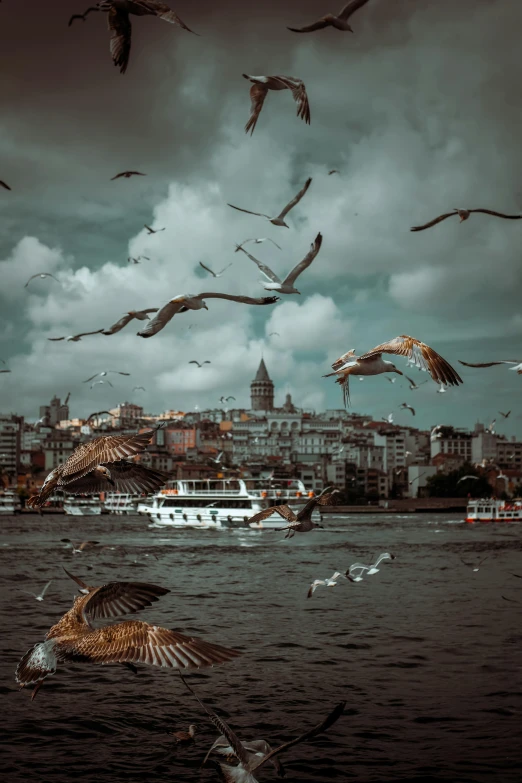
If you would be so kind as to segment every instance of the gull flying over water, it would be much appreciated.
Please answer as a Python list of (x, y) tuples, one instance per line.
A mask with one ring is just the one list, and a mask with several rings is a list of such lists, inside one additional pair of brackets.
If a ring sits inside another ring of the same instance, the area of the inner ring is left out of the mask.
[(277, 506), (272, 506), (263, 510), (252, 517), (248, 520), (249, 524), (253, 523), (260, 522), (275, 513), (277, 513), (289, 522), (288, 527), (282, 528), (278, 528), (279, 531), (286, 530), (287, 532), (285, 538), (293, 537), (296, 532), (308, 532), (317, 527), (322, 528), (323, 526), (312, 521), (312, 515), (313, 511), (317, 505), (327, 505), (334, 494), (337, 494), (339, 491), (330, 486), (323, 489), (320, 495), (311, 498), (297, 514), (292, 511), (289, 506), (285, 504)]
[(2, 187), (7, 190), (11, 191), (12, 189), (5, 181), (1, 180), (0, 181), (0, 187)]
[(510, 215), (486, 209), (462, 209), (454, 208), (451, 212), (445, 213), (423, 225), (411, 227), (410, 231), (415, 232), (422, 231), (435, 225), (450, 217), (457, 215), (459, 216), (460, 222), (462, 222), (468, 219), (472, 213), (483, 213), (507, 219), (521, 219), (522, 215)]
[(195, 364), (199, 367), (197, 368), (202, 368), (204, 364), (209, 364), (212, 362), (208, 360), (206, 360), (202, 362), (201, 363), (196, 360), (192, 360), (187, 363), (191, 364)]
[(402, 409), (409, 410), (412, 414), (414, 416), (416, 415), (415, 410), (414, 408), (406, 403), (402, 403), (399, 407)]
[(130, 373), (126, 372), (117, 371), (109, 370), (110, 371), (105, 371), (99, 372), (90, 377), (90, 378), (83, 381), (85, 383), (92, 381), (95, 378), (99, 376), (104, 377), (109, 373), (119, 374), (122, 375), (126, 376), (130, 376)]
[(48, 589), (52, 583), (53, 580), (50, 580), (45, 586), (41, 592), (42, 593), (36, 594), (26, 590), (22, 590), (20, 591), (24, 593), (33, 596), (37, 601), (42, 602), (44, 599), (45, 594)]
[(250, 131), (253, 134), (258, 118), (263, 106), (268, 90), (277, 90), (290, 89), (293, 97), (297, 104), (297, 116), (303, 119), (308, 124), (310, 124), (310, 110), (305, 86), (302, 80), (292, 77), (279, 75), (275, 76), (255, 76), (242, 73), (243, 77), (254, 83), (250, 89), (251, 107), (251, 111), (249, 119), (245, 127), (246, 132)]
[(308, 591), (307, 598), (311, 598), (318, 586), (323, 586), (332, 587), (336, 585), (337, 581), (340, 577), (345, 578), (345, 576), (336, 570), (332, 576), (327, 578), (323, 580), (317, 579), (312, 582)]
[(161, 232), (165, 230), (165, 227), (160, 229), (154, 229), (149, 226), (145, 224), (144, 225), (144, 226), (147, 230), (149, 235), (150, 235)]
[(378, 572), (380, 563), (386, 560), (392, 560), (396, 559), (396, 556), (386, 552), (381, 554), (373, 564), (367, 565), (360, 563), (353, 563), (345, 573), (346, 578), (353, 582), (362, 581), (362, 573), (366, 572), (366, 575), (372, 575)]
[(157, 0), (104, 0), (89, 8), (82, 14), (74, 14), (69, 21), (69, 27), (76, 18), (85, 21), (88, 14), (92, 11), (100, 11), (108, 13), (108, 25), (110, 33), (110, 50), (114, 65), (120, 67), (120, 73), (125, 73), (130, 58), (132, 28), (129, 16), (131, 14), (138, 16), (154, 15), (165, 21), (179, 26), (189, 32), (193, 33), (169, 6)]
[(317, 21), (307, 26), (300, 28), (287, 27), (288, 30), (298, 33), (307, 33), (326, 28), (330, 26), (341, 31), (345, 31), (354, 32), (348, 21), (353, 14), (367, 3), (369, 0), (350, 0), (350, 2), (343, 7), (337, 16), (330, 13), (321, 18)]
[(200, 294), (181, 294), (168, 301), (159, 311), (155, 317), (146, 325), (143, 330), (137, 333), (140, 336), (146, 338), (153, 336), (164, 328), (176, 314), (190, 310), (209, 309), (204, 299), (222, 299), (250, 305), (258, 305), (262, 306), (272, 304), (279, 300), (279, 297), (271, 296), (272, 297), (253, 298), (245, 296), (239, 296), (216, 292), (205, 292)]
[(488, 559), (489, 555), (486, 555), (484, 558), (477, 563), (471, 563), (466, 561), (461, 558), (460, 559), (463, 564), (472, 569), (473, 572), (477, 572), (482, 564), (484, 563), (486, 559)]
[[(274, 245), (280, 250), (282, 249), (275, 241), (268, 237), (263, 238), (253, 238), (247, 239), (238, 245), (236, 245), (235, 252), (237, 252), (242, 249), (245, 244), (249, 242), (253, 242), (256, 244), (260, 244), (266, 241), (270, 241)], [(243, 211), (245, 210), (240, 210)]]
[(23, 656), (16, 670), (16, 681), (22, 688), (28, 685), (35, 685), (32, 695), (34, 699), (46, 676), (55, 674), (59, 663), (72, 662), (84, 662), (104, 664), (123, 664), (135, 672), (134, 664), (141, 663), (171, 668), (196, 669), (228, 662), (239, 655), (239, 651), (213, 644), (201, 639), (137, 620), (129, 620), (96, 629), (92, 625), (92, 621), (99, 618), (111, 618), (134, 612), (149, 606), (171, 591), (152, 584), (128, 582), (111, 582), (99, 587), (91, 586), (65, 571), (79, 586), (80, 595), (75, 599), (72, 608), (47, 632), (46, 641), (38, 643)]
[(125, 327), (128, 323), (134, 319), (143, 320), (141, 321), (148, 320), (149, 316), (149, 313), (154, 313), (158, 311), (158, 308), (150, 308), (139, 311), (130, 310), (120, 319), (108, 329), (101, 331), (105, 335), (111, 335), (116, 333)]
[(310, 265), (317, 255), (322, 245), (322, 234), (318, 233), (307, 254), (289, 273), (283, 281), (266, 265), (257, 259), (242, 248), (240, 248), (258, 267), (260, 270), (270, 282), (260, 281), (266, 290), (273, 291), (283, 294), (301, 294), (295, 287), (294, 284), (298, 276)]
[(138, 171), (134, 171), (129, 170), (122, 172), (121, 172), (111, 178), (111, 181), (115, 180), (119, 178), (129, 178), (133, 176), (146, 176), (146, 174)]
[(459, 360), (459, 364), (460, 363), (465, 366), (477, 368), (484, 368), (502, 364), (514, 365), (508, 369), (518, 372), (516, 374), (522, 374), (522, 363), (518, 360), (504, 360), (496, 361), (485, 363), (470, 363)]
[(328, 174), (329, 176), (335, 174), (335, 173), (339, 174), (340, 173), (339, 170), (335, 169), (333, 169), (328, 172)]
[(50, 273), (38, 273), (31, 276), (24, 286), (24, 287), (28, 287), (29, 283), (35, 278), (45, 279), (47, 277), (53, 278), (56, 282), (60, 282)]
[(72, 548), (72, 554), (80, 554), (85, 551), (92, 549), (101, 543), (98, 541), (85, 541), (78, 544), (74, 544), (70, 539), (66, 538), (60, 540), (67, 545), (65, 548)]
[(127, 259), (128, 263), (133, 262), (135, 265), (140, 263), (142, 259), (146, 260), (150, 260), (150, 258), (145, 256), (141, 256), (135, 257), (128, 257)]
[[(254, 773), (269, 761), (274, 764), (280, 777), (285, 773), (280, 766), (275, 763), (275, 757), (284, 751), (295, 745), (314, 738), (332, 726), (343, 714), (346, 702), (342, 702), (333, 709), (324, 721), (303, 734), (273, 749), (264, 740), (256, 741), (257, 747), (250, 742), (242, 742), (222, 717), (218, 716), (211, 708), (201, 701), (180, 671), (180, 676), (184, 684), (207, 714), (214, 725), (222, 735), (207, 753), (206, 761), (210, 752), (217, 747), (222, 755), (233, 756), (238, 760), (238, 765), (234, 767), (219, 763), (220, 770), (226, 783), (258, 783)], [(226, 740), (227, 747), (222, 746)]]
[(67, 337), (47, 338), (50, 341), (63, 341), (63, 340), (76, 342), (80, 341), (82, 337), (90, 335), (98, 334), (103, 332), (102, 328), (101, 330), (98, 330), (85, 333), (81, 333), (76, 335), (72, 335)]
[(349, 375), (376, 375), (388, 372), (394, 372), (400, 375), (404, 375), (393, 363), (382, 359), (382, 355), (386, 353), (401, 356), (408, 358), (420, 369), (429, 371), (432, 378), (436, 383), (455, 385), (462, 383), (462, 379), (445, 359), (426, 344), (407, 335), (402, 335), (384, 343), (358, 357), (353, 349), (344, 354), (332, 364), (333, 372), (322, 377), (338, 376), (337, 381), (343, 388), (343, 394), (345, 405), (349, 400)]
[(216, 273), (202, 262), (199, 262), (200, 266), (212, 275), (214, 278), (218, 278), (222, 276), (225, 271), (232, 265), (231, 263), (221, 270), (220, 272)]
[[(308, 178), (303, 187), (297, 194), (284, 208), (277, 216), (271, 217), (263, 213), (259, 213), (244, 209), (228, 203), (226, 204), (235, 209), (246, 213), (264, 217), (275, 226), (289, 227), (284, 219), (291, 209), (297, 205), (307, 191), (313, 178)], [(243, 249), (241, 245), (237, 245), (235, 250)]]

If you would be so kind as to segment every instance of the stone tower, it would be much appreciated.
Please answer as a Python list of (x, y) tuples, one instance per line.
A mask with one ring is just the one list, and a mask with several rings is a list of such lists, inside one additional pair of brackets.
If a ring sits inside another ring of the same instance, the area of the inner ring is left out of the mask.
[(251, 384), (251, 410), (273, 411), (274, 407), (274, 385), (269, 376), (263, 359), (262, 358), (255, 378)]

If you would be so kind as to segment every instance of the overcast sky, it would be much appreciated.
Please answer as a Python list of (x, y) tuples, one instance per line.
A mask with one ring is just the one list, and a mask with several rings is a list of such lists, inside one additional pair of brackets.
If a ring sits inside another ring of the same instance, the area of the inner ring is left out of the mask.
[[(93, 14), (67, 28), (69, 14), (84, 10), (80, 1), (4, 0), (0, 7), (0, 176), (13, 190), (0, 190), (0, 356), (13, 372), (0, 375), (0, 411), (36, 417), (39, 405), (71, 391), (71, 415), (85, 415), (129, 399), (154, 412), (218, 405), (220, 395), (234, 394), (239, 406), (249, 406), (249, 387), (262, 355), (276, 386), (276, 404), (290, 391), (296, 404), (307, 408), (342, 407), (342, 396), (333, 378), (322, 378), (338, 355), (354, 347), (359, 353), (406, 332), (430, 344), (461, 372), (465, 385), (438, 395), (433, 381), (412, 393), (400, 377), (392, 386), (384, 376), (352, 382), (352, 410), (380, 417), (394, 411), (396, 422), (426, 426), (441, 423), (472, 427), (477, 418), (488, 423), (501, 410), (514, 412), (498, 431), (522, 436), (522, 421), (517, 407), (522, 379), (505, 367), (477, 370), (461, 367), (456, 360), (521, 359), (522, 223), (475, 214), (464, 224), (453, 218), (425, 232), (411, 233), (408, 229), (454, 207), (485, 207), (516, 214), (522, 211), (519, 33), (522, 26), (522, 4), (517, 0), (372, 0), (352, 18), (355, 35), (330, 29), (300, 36), (285, 29), (310, 23), (339, 3), (299, 0), (248, 5), (232, 0), (175, 3), (174, 9), (199, 38), (153, 17), (133, 18), (133, 44), (128, 72), (122, 76), (110, 60), (105, 14)], [(260, 271), (244, 254), (234, 252), (235, 243), (248, 237), (271, 236), (283, 251), (266, 242), (250, 250), (283, 275), (305, 255), (318, 230), (324, 236), (321, 252), (296, 284), (302, 295), (286, 296), (276, 306), (257, 308), (212, 300), (208, 310), (177, 315), (161, 333), (147, 340), (135, 336), (140, 324), (135, 321), (115, 336), (94, 335), (77, 343), (50, 342), (46, 339), (110, 326), (128, 309), (160, 306), (178, 293), (213, 291), (263, 296)], [(298, 119), (290, 92), (269, 93), (252, 138), (243, 131), (250, 109), (249, 84), (241, 73), (294, 75), (305, 82), (311, 109), (311, 126)], [(313, 181), (303, 201), (289, 214), (289, 230), (231, 209), (226, 202), (275, 215), (311, 175)], [(109, 368), (130, 372), (132, 377), (112, 376), (113, 388), (81, 383), (92, 374)], [(201, 260), (217, 271), (234, 262), (221, 279), (213, 279), (197, 265)], [(125, 168), (143, 171), (148, 176), (109, 181)], [(23, 288), (30, 274), (51, 271), (60, 281), (36, 279)], [(405, 401), (416, 406), (417, 417), (396, 408)], [(142, 254), (152, 260), (130, 265), (126, 257)], [(167, 230), (147, 237), (144, 222)], [(189, 360), (212, 361), (199, 371)]]

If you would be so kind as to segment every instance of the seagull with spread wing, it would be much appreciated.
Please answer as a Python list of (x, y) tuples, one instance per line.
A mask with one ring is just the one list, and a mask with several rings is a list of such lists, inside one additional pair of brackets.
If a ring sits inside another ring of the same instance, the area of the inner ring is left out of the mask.
[(265, 281), (260, 281), (265, 290), (274, 291), (283, 294), (300, 294), (294, 284), (297, 278), (312, 262), (318, 254), (322, 244), (322, 234), (318, 233), (307, 254), (289, 273), (283, 281), (266, 265), (247, 252), (244, 248), (240, 248), (258, 267), (265, 276), (269, 282)]
[(158, 308), (148, 308), (140, 311), (130, 310), (123, 317), (110, 327), (102, 332), (105, 335), (111, 335), (118, 332), (122, 329), (131, 321), (134, 319), (144, 321), (149, 319), (149, 313), (154, 313), (158, 311)]
[(402, 403), (399, 407), (402, 409), (409, 410), (412, 414), (414, 417), (416, 414), (415, 409), (411, 406), (406, 403)]
[(459, 360), (462, 365), (475, 368), (485, 368), (489, 367), (503, 364), (508, 365), (514, 365), (508, 368), (511, 370), (517, 372), (517, 374), (522, 374), (522, 362), (518, 360), (502, 360), (484, 363), (470, 363)]
[(407, 376), (404, 376), (409, 383), (409, 389), (412, 390), (417, 390), (423, 385), (429, 381), (427, 379), (418, 384), (413, 380)]
[(48, 589), (52, 583), (53, 580), (50, 580), (44, 587), (40, 594), (36, 594), (26, 590), (22, 590), (20, 591), (24, 593), (33, 596), (37, 601), (42, 602), (44, 599), (45, 594)]
[(28, 279), (28, 280), (24, 286), (24, 287), (28, 287), (28, 286), (31, 281), (32, 280), (36, 278), (44, 279), (48, 277), (51, 278), (57, 282), (59, 282), (56, 277), (50, 273), (38, 273), (33, 275)]
[(307, 598), (311, 598), (318, 586), (323, 586), (332, 587), (336, 585), (339, 578), (346, 578), (341, 572), (335, 571), (333, 575), (324, 579), (316, 579), (311, 583), (307, 594)]
[(288, 30), (298, 33), (307, 33), (326, 28), (330, 26), (340, 31), (344, 31), (354, 32), (349, 23), (350, 17), (358, 10), (366, 4), (369, 0), (351, 0), (348, 4), (343, 7), (337, 16), (330, 13), (321, 18), (316, 22), (301, 28), (297, 28), (287, 27)]
[(143, 16), (148, 15), (154, 15), (163, 20), (176, 25), (189, 32), (194, 33), (168, 5), (157, 0), (103, 0), (94, 6), (89, 8), (82, 14), (74, 14), (69, 21), (69, 27), (76, 18), (85, 21), (88, 14), (93, 11), (100, 11), (108, 14), (108, 25), (110, 33), (110, 51), (114, 65), (119, 67), (122, 74), (126, 71), (130, 57), (132, 28), (129, 15)]
[(505, 413), (500, 411), (499, 410), (500, 415), (505, 419), (506, 419), (510, 416), (511, 412), (511, 410)]
[(282, 249), (275, 241), (268, 237), (262, 238), (250, 238), (245, 240), (237, 246), (236, 244), (235, 253), (242, 249), (245, 244), (249, 242), (253, 242), (256, 244), (260, 244), (266, 241), (270, 241), (274, 245), (280, 250)]
[(428, 345), (407, 335), (402, 335), (380, 345), (361, 356), (356, 356), (354, 348), (347, 352), (332, 364), (333, 372), (322, 377), (338, 376), (336, 382), (342, 386), (345, 405), (349, 400), (349, 378), (352, 374), (371, 376), (389, 372), (405, 375), (393, 363), (382, 358), (382, 354), (391, 354), (405, 357), (422, 370), (428, 371), (435, 382), (455, 386), (461, 384), (462, 380), (448, 362)]
[(257, 305), (261, 306), (273, 304), (279, 300), (279, 297), (272, 296), (270, 297), (254, 298), (243, 296), (239, 296), (216, 292), (206, 292), (199, 294), (185, 294), (179, 295), (170, 300), (161, 308), (157, 314), (147, 325), (143, 330), (137, 333), (141, 337), (147, 338), (156, 334), (164, 328), (176, 314), (190, 310), (209, 309), (204, 299), (222, 299), (250, 305)]
[(97, 385), (102, 385), (106, 384), (110, 386), (112, 388), (114, 388), (112, 383), (108, 380), (99, 380), (97, 381), (96, 381), (90, 385), (90, 389), (92, 389)]
[(462, 222), (468, 219), (472, 213), (483, 213), (506, 219), (521, 219), (522, 215), (510, 215), (487, 209), (464, 209), (454, 208), (451, 212), (445, 213), (432, 220), (425, 224), (419, 226), (415, 226), (410, 229), (413, 232), (421, 231), (429, 228), (453, 216), (458, 215), (461, 223)]
[(258, 118), (269, 90), (278, 90), (288, 89), (292, 91), (292, 96), (297, 104), (297, 116), (304, 120), (308, 124), (310, 124), (310, 110), (305, 86), (302, 80), (292, 77), (279, 75), (273, 76), (255, 76), (242, 73), (243, 77), (254, 83), (250, 89), (251, 107), (251, 111), (249, 119), (245, 127), (245, 131), (253, 134)]
[(147, 230), (148, 234), (150, 235), (161, 232), (167, 229), (164, 227), (160, 229), (154, 229), (149, 226), (145, 224), (144, 225), (144, 226)]
[(132, 391), (134, 391), (141, 390), (146, 391), (146, 388), (142, 386), (135, 386)]
[(339, 170), (335, 169), (331, 169), (333, 170), (329, 170), (328, 173), (329, 176), (335, 174), (335, 173), (339, 174), (340, 173)]
[(119, 374), (125, 376), (130, 376), (130, 373), (126, 372), (109, 370), (110, 371), (105, 371), (99, 372), (92, 376), (90, 378), (83, 381), (85, 383), (92, 381), (95, 378), (99, 376), (104, 377), (109, 373)]
[(76, 335), (71, 335), (67, 337), (47, 338), (50, 341), (63, 341), (63, 340), (76, 342), (80, 341), (82, 337), (90, 335), (98, 334), (103, 333), (102, 329), (98, 330), (85, 333), (81, 333)]
[(214, 272), (211, 268), (207, 266), (202, 262), (200, 261), (199, 263), (201, 267), (211, 274), (214, 278), (218, 278), (222, 276), (225, 271), (233, 264), (229, 264), (219, 272), (218, 273)]
[(240, 655), (239, 651), (223, 647), (204, 640), (141, 621), (129, 620), (97, 628), (92, 625), (92, 620), (111, 618), (135, 612), (151, 605), (171, 591), (153, 584), (128, 582), (111, 582), (94, 588), (66, 571), (67, 575), (77, 583), (81, 595), (75, 599), (72, 608), (47, 632), (46, 641), (38, 643), (23, 656), (16, 670), (16, 680), (21, 688), (31, 685), (36, 685), (31, 695), (33, 700), (47, 675), (55, 674), (59, 663), (71, 662), (86, 662), (105, 665), (119, 663), (136, 672), (135, 664), (140, 663), (178, 669), (193, 669), (225, 663)]
[(201, 363), (196, 360), (192, 360), (187, 363), (192, 364), (196, 364), (199, 369), (200, 369), (206, 364), (210, 364), (211, 362), (212, 361), (206, 360), (202, 362)]
[[(285, 227), (289, 227), (284, 219), (291, 209), (296, 206), (306, 193), (311, 183), (312, 178), (308, 178), (303, 187), (297, 194), (284, 208), (277, 216), (271, 217), (263, 213), (258, 213), (238, 207), (227, 202), (227, 205), (239, 211), (245, 212), (245, 213), (264, 217), (271, 223), (276, 226)], [(243, 249), (241, 245), (236, 245), (236, 250)]]
[[(207, 714), (214, 725), (222, 735), (207, 753), (206, 761), (211, 751), (217, 747), (222, 755), (233, 756), (238, 760), (238, 766), (234, 767), (220, 763), (219, 766), (226, 783), (258, 783), (254, 773), (269, 761), (275, 766), (279, 776), (283, 776), (284, 772), (280, 766), (275, 763), (275, 757), (284, 751), (295, 745), (312, 739), (332, 726), (343, 714), (346, 702), (342, 702), (333, 709), (324, 721), (303, 734), (273, 749), (263, 740), (253, 741), (259, 744), (251, 748), (252, 743), (242, 742), (222, 717), (218, 716), (212, 709), (202, 702), (184, 677), (180, 669), (179, 674), (184, 684)], [(223, 747), (223, 740), (227, 741), (229, 747)]]
[(287, 531), (285, 538), (292, 538), (295, 532), (308, 532), (316, 528), (322, 528), (323, 526), (312, 521), (312, 515), (314, 510), (317, 505), (328, 505), (333, 495), (340, 491), (335, 489), (330, 486), (323, 489), (321, 493), (317, 496), (312, 497), (296, 515), (287, 504), (276, 506), (271, 506), (252, 516), (248, 521), (250, 527), (255, 526), (271, 515), (276, 513), (283, 517), (289, 523), (288, 527), (277, 529)]
[(88, 418), (85, 421), (86, 425), (92, 418), (96, 418), (104, 414), (108, 415), (109, 416), (114, 417), (114, 414), (109, 411), (105, 410), (102, 411), (94, 412), (90, 414)]
[(111, 181), (115, 180), (119, 178), (129, 178), (133, 176), (145, 176), (147, 175), (141, 172), (137, 171), (126, 170), (128, 171), (121, 172), (111, 178)]

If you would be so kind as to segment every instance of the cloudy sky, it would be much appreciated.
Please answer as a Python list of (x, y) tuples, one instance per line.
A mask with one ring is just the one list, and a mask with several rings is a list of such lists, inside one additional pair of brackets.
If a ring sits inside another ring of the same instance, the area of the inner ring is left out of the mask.
[[(13, 372), (0, 375), (0, 410), (35, 418), (40, 404), (71, 391), (71, 414), (80, 416), (125, 400), (140, 402), (149, 411), (215, 406), (222, 394), (234, 394), (239, 405), (249, 405), (249, 384), (263, 355), (276, 387), (276, 404), (290, 391), (296, 404), (309, 408), (342, 407), (341, 394), (333, 379), (322, 379), (334, 359), (353, 346), (359, 353), (403, 332), (427, 342), (451, 362), (521, 358), (522, 224), (477, 214), (461, 225), (453, 218), (423, 233), (410, 233), (409, 228), (455, 207), (485, 207), (516, 214), (522, 210), (519, 85), (522, 6), (518, 0), (372, 0), (352, 18), (355, 35), (330, 29), (307, 35), (292, 34), (285, 27), (304, 25), (337, 8), (316, 0), (271, 1), (251, 6), (232, 0), (176, 3), (175, 10), (200, 38), (153, 17), (133, 18), (133, 45), (128, 73), (121, 75), (110, 60), (105, 15), (95, 13), (67, 28), (69, 15), (84, 9), (74, 0), (5, 0), (0, 7), (0, 175), (13, 189), (0, 192), (0, 356)], [(396, 409), (404, 400), (416, 406), (418, 427), (444, 422), (466, 427), (513, 408), (512, 418), (499, 431), (522, 435), (517, 403), (522, 379), (502, 366), (485, 370), (462, 368), (463, 386), (441, 395), (432, 381), (413, 393), (400, 377), (392, 386), (383, 376), (352, 384), (352, 410), (380, 417), (394, 410), (396, 421), (410, 424), (411, 414)], [(178, 315), (160, 334), (147, 340), (137, 337), (138, 321), (114, 336), (95, 335), (75, 344), (46, 339), (110, 326), (128, 309), (159, 306), (179, 293), (210, 291), (263, 295), (259, 271), (244, 254), (234, 252), (235, 243), (248, 237), (271, 236), (283, 250), (266, 243), (251, 250), (283, 275), (304, 256), (318, 231), (325, 237), (318, 257), (297, 283), (301, 293), (264, 309), (212, 300), (208, 310)], [(311, 126), (298, 119), (290, 92), (269, 93), (252, 138), (243, 131), (250, 112), (249, 85), (240, 74), (289, 74), (305, 81), (311, 108)], [(226, 202), (275, 214), (311, 176), (310, 189), (283, 229), (229, 208)], [(92, 374), (109, 368), (130, 372), (132, 377), (113, 376), (114, 388), (81, 383)], [(234, 263), (217, 281), (198, 266), (200, 260), (217, 270)], [(143, 171), (148, 176), (109, 181), (125, 168)], [(60, 281), (36, 279), (24, 288), (29, 275), (51, 271)], [(167, 230), (147, 237), (144, 222)], [(202, 371), (188, 363), (191, 359), (212, 360)], [(151, 257), (139, 265), (127, 264), (128, 255)]]

